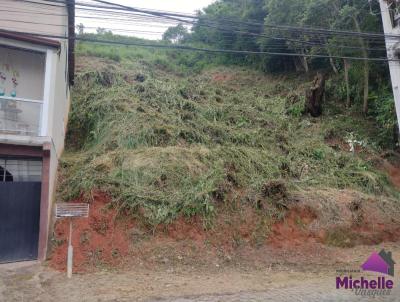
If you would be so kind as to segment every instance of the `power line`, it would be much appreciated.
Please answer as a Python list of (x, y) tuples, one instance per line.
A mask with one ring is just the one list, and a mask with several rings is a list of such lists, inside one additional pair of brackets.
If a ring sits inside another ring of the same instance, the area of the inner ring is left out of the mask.
[[(318, 46), (329, 47), (328, 45), (324, 45), (320, 42), (316, 42), (300, 40), (291, 38), (281, 37), (272, 36), (258, 33), (254, 33), (241, 30), (237, 30), (228, 28), (221, 28), (217, 26), (213, 26), (208, 24), (205, 25), (196, 23), (196, 24), (191, 23), (191, 24), (202, 27), (206, 27), (211, 28), (225, 32), (226, 34), (233, 33), (237, 33), (243, 35), (247, 35), (257, 37), (261, 37), (270, 39), (286, 41), (291, 42), (313, 46)], [(340, 45), (336, 44), (335, 47), (343, 49), (353, 49), (358, 50), (362, 49), (370, 51), (385, 51), (387, 48), (364, 48), (344, 45)], [(94, 16), (87, 17), (85, 16), (81, 18), (90, 18), (102, 20), (104, 17), (92, 17)], [(124, 22), (129, 20), (123, 19)], [(106, 19), (112, 19), (111, 17)], [(145, 16), (139, 15), (143, 17)]]
[[(226, 18), (221, 18), (219, 19), (235, 23), (247, 24), (267, 27), (293, 31), (300, 32), (318, 33), (319, 34), (323, 33), (330, 34), (357, 36), (370, 37), (391, 37), (395, 38), (400, 39), (400, 35), (386, 34), (382, 33), (364, 32), (353, 31), (345, 30), (337, 30), (331, 29), (310, 27), (285, 25), (267, 24), (262, 23), (248, 22), (233, 20)], [(93, 0), (91, 1), (109, 5), (101, 8), (115, 9), (119, 8), (125, 10), (141, 13), (153, 15), (167, 17), (177, 17), (193, 19), (199, 19), (199, 17), (192, 16), (179, 13), (170, 13), (161, 11), (157, 11), (146, 9), (141, 9), (133, 7), (123, 5), (103, 0)], [(80, 5), (96, 7), (100, 7), (102, 6), (98, 6), (77, 2), (77, 5)], [(44, 0), (50, 2), (61, 2), (58, 0)], [(182, 22), (184, 20), (177, 20)]]
[(0, 19), (0, 21), (4, 21), (17, 23), (30, 24), (45, 25), (50, 26), (63, 27), (67, 27), (66, 25), (62, 24), (57, 24), (45, 23), (39, 22), (27, 21), (11, 19)]
[(264, 55), (281, 56), (301, 57), (324, 58), (356, 60), (369, 61), (385, 61), (400, 61), (400, 60), (384, 58), (370, 58), (347, 56), (332, 56), (316, 54), (307, 54), (289, 53), (277, 52), (259, 51), (237, 50), (215, 49), (200, 48), (188, 46), (171, 45), (153, 44), (146, 44), (126, 42), (110, 41), (82, 38), (78, 37), (77, 40), (105, 44), (109, 44), (131, 46), (137, 46), (146, 47), (178, 49), (182, 50), (197, 51), (216, 53), (246, 54)]
[[(299, 32), (299, 31), (318, 34), (328, 34), (330, 35), (335, 34), (355, 36), (372, 37), (378, 38), (389, 37), (400, 38), (400, 35), (387, 35), (380, 33), (375, 33), (351, 31), (327, 29), (321, 28), (304, 27), (284, 25), (267, 24), (261, 23), (252, 22), (248, 22), (233, 20), (226, 18), (219, 18), (222, 20), (238, 24), (242, 24), (262, 26), (279, 29), (282, 30)], [(178, 22), (185, 22), (192, 23), (194, 22), (177, 18), (177, 17), (195, 20), (199, 20), (199, 17), (195, 17), (190, 15), (186, 15), (181, 13), (170, 13), (161, 11), (157, 11), (146, 9), (141, 9), (118, 4), (102, 0), (92, 0), (92, 1), (108, 5), (109, 6), (94, 5), (80, 2), (76, 2), (76, 6), (93, 7), (107, 9), (120, 10), (152, 15), (167, 18), (174, 20)], [(51, 3), (65, 3), (64, 1), (58, 0), (43, 0)], [(21, 1), (25, 1), (32, 2), (32, 0), (18, 0)], [(36, 4), (40, 3), (35, 2)]]
[[(215, 28), (218, 30), (223, 31), (222, 35), (226, 35), (229, 39), (231, 33), (236, 33), (247, 36), (262, 37), (277, 40), (292, 42), (309, 45), (315, 47), (330, 48), (334, 47), (336, 48), (357, 50), (380, 51), (385, 51), (387, 48), (364, 48), (352, 46), (340, 45), (335, 45), (331, 46), (324, 44), (320, 42), (312, 42), (286, 38), (263, 35), (241, 31), (231, 30), (227, 29)], [(60, 24), (56, 24), (37, 22), (26, 21), (10, 19), (2, 19), (2, 21), (7, 21), (15, 23), (32, 24), (37, 24), (49, 26), (66, 27), (66, 25)], [(121, 29), (105, 27), (100, 27), (102, 28), (113, 31), (125, 32), (129, 33), (130, 32), (135, 32), (140, 33), (139, 31), (135, 31), (126, 29)], [(140, 23), (135, 22), (134, 25), (138, 25)], [(153, 31), (151, 34), (155, 34)], [(159, 34), (163, 34), (160, 31)], [(236, 38), (232, 37), (232, 40)], [(89, 26), (85, 28), (90, 28)], [(268, 43), (269, 48), (270, 43)]]
[(374, 61), (379, 62), (396, 61), (400, 61), (396, 59), (382, 58), (370, 58), (350, 56), (332, 56), (317, 54), (305, 54), (277, 52), (261, 51), (238, 50), (224, 49), (211, 49), (180, 45), (152, 44), (147, 43), (131, 42), (116, 41), (106, 40), (102, 40), (80, 37), (70, 38), (63, 36), (39, 34), (27, 32), (18, 32), (6, 30), (2, 31), (17, 34), (22, 34), (49, 38), (73, 40), (96, 43), (102, 44), (119, 45), (127, 46), (148, 47), (153, 48), (172, 49), (190, 51), (198, 51), (212, 53), (221, 53), (240, 54), (244, 55), (248, 54), (257, 55), (270, 55), (275, 56), (298, 57), (303, 57), (324, 58), (343, 59), (363, 61)]
[[(156, 16), (165, 17), (171, 14), (158, 11), (144, 10), (130, 7), (102, 0), (93, 0), (93, 1), (109, 5), (110, 6), (99, 6), (107, 9), (121, 9), (148, 14), (152, 14)], [(319, 31), (315, 34), (327, 34), (321, 31), (327, 31), (331, 33), (337, 32), (341, 34), (348, 33), (346, 34), (358, 35), (363, 34), (364, 36), (371, 35), (382, 37), (384, 37), (384, 34), (365, 33), (346, 31), (329, 30), (315, 29)], [(299, 27), (301, 28), (286, 26), (280, 26), (266, 25), (272, 27), (283, 28), (287, 30), (291, 27), (292, 33), (295, 29), (297, 32), (299, 29), (306, 30), (304, 29), (310, 30), (313, 28), (309, 28)], [(187, 20), (179, 19), (180, 22), (200, 26), (205, 26), (213, 28), (217, 28), (209, 24), (204, 25)], [(251, 33), (240, 30), (235, 32), (246, 34), (261, 36), (274, 39), (274, 37), (270, 36), (263, 35), (256, 33)], [(198, 17), (194, 17), (175, 13), (173, 14), (174, 20), (178, 20), (175, 17), (179, 16), (180, 17), (196, 19), (201, 22)], [(247, 22), (241, 22), (224, 18), (222, 19), (230, 22), (248, 24)], [(287, 38), (278, 38), (281, 39), (292, 40), (292, 42), (300, 42), (293, 39)], [(312, 42), (305, 42), (301, 42), (307, 44), (312, 44)], [(259, 27), (264, 24), (258, 23)], [(348, 48), (347, 46), (343, 46), (343, 48)], [(57, 1), (55, 0), (46, 0), (49, 1)], [(250, 24), (255, 24), (254, 22)]]
[[(129, 11), (139, 13), (150, 14), (154, 16), (165, 18), (170, 15), (174, 16), (173, 20), (176, 22), (181, 22), (190, 24), (195, 25), (194, 21), (183, 20), (181, 19), (176, 19), (177, 16), (185, 18), (194, 19), (199, 19), (199, 17), (195, 17), (191, 15), (186, 15), (178, 13), (173, 13), (173, 14), (160, 11), (148, 10), (139, 9), (117, 4), (111, 2), (99, 0), (93, 0), (93, 1), (106, 4), (109, 6), (102, 6), (90, 4), (85, 3), (77, 2), (77, 5), (93, 8), (93, 7), (105, 9), (110, 10), (110, 9), (115, 10)], [(225, 18), (221, 18), (222, 20), (226, 20), (232, 23), (251, 25), (255, 24), (259, 26), (263, 26), (263, 24), (261, 23), (247, 22), (232, 20)], [(64, 3), (63, 1), (57, 0), (44, 0), (51, 3)], [(358, 35), (360, 32), (351, 32), (347, 31), (346, 32)], [(297, 27), (294, 28), (297, 32), (300, 29)], [(19, 0), (24, 1), (32, 2), (31, 0)], [(283, 26), (278, 26), (268, 25), (274, 27), (281, 27)], [(325, 33), (318, 32), (319, 36), (320, 35)], [(39, 4), (44, 4), (42, 3), (33, 2)], [(341, 34), (345, 31), (340, 31)], [(305, 43), (311, 43), (309, 42), (302, 42)], [(204, 18), (202, 21), (204, 24)], [(295, 42), (300, 42), (298, 41), (292, 41)], [(309, 27), (305, 29), (310, 29)], [(316, 30), (321, 30), (320, 28)], [(241, 30), (242, 34), (244, 32)], [(255, 34), (254, 32), (250, 34)], [(285, 39), (290, 39), (289, 37)], [(207, 25), (209, 26), (210, 22)], [(301, 29), (305, 28), (300, 28)]]
[[(284, 41), (308, 45), (315, 47), (322, 47), (329, 48), (329, 45), (324, 44), (320, 42), (316, 42), (300, 40), (291, 38), (270, 36), (268, 35), (232, 29), (222, 28), (208, 24), (204, 24), (194, 23), (190, 21), (184, 20), (179, 20), (181, 21), (188, 22), (193, 25), (202, 26), (213, 28), (219, 31), (222, 31), (227, 34), (232, 34), (232, 33), (251, 36)], [(151, 11), (146, 10), (144, 11), (139, 9), (131, 8), (121, 5), (115, 4), (107, 1), (97, 0), (93, 0), (97, 2), (119, 7), (130, 11), (143, 13), (147, 14)], [(381, 49), (375, 48), (365, 48), (343, 45), (339, 45), (335, 44), (334, 47), (343, 49), (347, 49), (360, 50), (362, 49), (370, 51), (383, 51), (387, 49), (382, 47)], [(157, 17), (165, 18), (165, 13), (152, 13)], [(51, 0), (45, 0), (48, 2), (54, 2), (58, 3), (61, 1)], [(102, 8), (113, 9), (117, 9), (114, 7), (106, 7), (102, 6)], [(88, 4), (83, 4), (78, 2), (78, 5), (84, 5), (91, 6)], [(148, 17), (150, 16), (138, 15), (142, 17)], [(174, 14), (174, 16), (178, 16), (180, 14)], [(86, 18), (97, 18), (95, 17), (90, 17), (90, 16)], [(24, 1), (33, 2), (28, 0), (22, 0)], [(130, 20), (125, 20), (128, 22)], [(203, 21), (199, 23), (204, 23)], [(38, 4), (40, 3), (34, 2)], [(106, 12), (107, 11), (101, 11)]]
[[(20, 14), (28, 14), (39, 15), (52, 16), (56, 16), (67, 17), (67, 15), (65, 14), (59, 14), (49, 13), (34, 11), (21, 11), (9, 9), (0, 9), (1, 12), (11, 13)], [(0, 20), (2, 20), (1, 18)]]
[(13, 1), (21, 2), (32, 3), (30, 4), (44, 5), (53, 7), (57, 7), (61, 8), (66, 6), (65, 3), (65, 1), (49, 1), (45, 0), (43, 1), (57, 3), (59, 4), (53, 4), (49, 3), (39, 2), (31, 0), (15, 0)]

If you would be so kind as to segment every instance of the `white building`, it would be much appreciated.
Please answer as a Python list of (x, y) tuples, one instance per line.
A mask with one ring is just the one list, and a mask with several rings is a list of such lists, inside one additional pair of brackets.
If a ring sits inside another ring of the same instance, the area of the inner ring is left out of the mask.
[(74, 71), (74, 0), (55, 1), (37, 0), (24, 1), (12, 0), (0, 0), (0, 7), (0, 262), (7, 262), (37, 259), (42, 260), (46, 258), (52, 207), (54, 196), (58, 161), (63, 151), (70, 101), (70, 87), (73, 83)]

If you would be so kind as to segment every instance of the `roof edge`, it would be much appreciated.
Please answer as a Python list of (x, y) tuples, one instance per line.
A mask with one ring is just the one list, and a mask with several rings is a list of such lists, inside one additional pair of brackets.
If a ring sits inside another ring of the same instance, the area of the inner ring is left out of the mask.
[(60, 48), (61, 45), (59, 41), (36, 36), (23, 33), (14, 32), (10, 32), (2, 30), (0, 30), (0, 37), (10, 39), (16, 40), (29, 43), (41, 45), (54, 48)]

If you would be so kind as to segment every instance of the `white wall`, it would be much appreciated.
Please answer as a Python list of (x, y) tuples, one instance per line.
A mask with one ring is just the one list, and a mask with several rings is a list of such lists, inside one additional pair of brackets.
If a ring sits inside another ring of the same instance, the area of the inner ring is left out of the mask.
[(51, 120), (50, 135), (52, 138), (58, 155), (60, 156), (64, 148), (64, 143), (70, 105), (70, 94), (68, 84), (68, 77), (67, 68), (68, 64), (67, 55), (67, 44), (64, 40), (61, 44), (61, 48), (60, 52), (54, 55), (54, 63), (56, 67), (54, 77), (54, 96), (53, 94), (54, 102), (52, 103), (51, 114)]
[(48, 117), (48, 135), (51, 139), (52, 144), (51, 151), (49, 186), (49, 198), (50, 202), (54, 202), (59, 158), (60, 158), (64, 149), (64, 143), (70, 105), (70, 94), (68, 82), (67, 65), (68, 67), (67, 54), (67, 44), (65, 41), (61, 41), (61, 48), (59, 52), (50, 49), (47, 53), (48, 58), (47, 61), (51, 66), (50, 88), (49, 95), (50, 99)]
[[(0, 0), (0, 28), (8, 30), (34, 33), (56, 35), (65, 35), (67, 32), (67, 11), (64, 4), (51, 3), (41, 0), (34, 0), (39, 4), (12, 0)], [(50, 6), (45, 4), (53, 4)]]

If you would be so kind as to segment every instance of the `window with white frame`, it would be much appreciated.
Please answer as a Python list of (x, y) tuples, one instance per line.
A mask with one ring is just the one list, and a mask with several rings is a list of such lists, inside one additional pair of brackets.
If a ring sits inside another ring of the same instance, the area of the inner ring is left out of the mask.
[(8, 134), (17, 134), (33, 136), (39, 136), (44, 94), (45, 66), (46, 54), (43, 52), (28, 50), (4, 45), (0, 45), (0, 132)]

